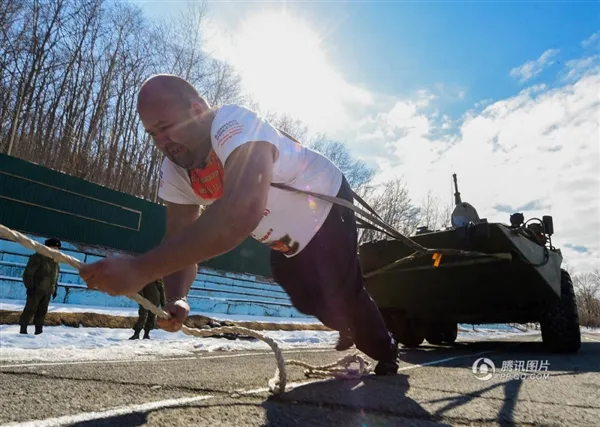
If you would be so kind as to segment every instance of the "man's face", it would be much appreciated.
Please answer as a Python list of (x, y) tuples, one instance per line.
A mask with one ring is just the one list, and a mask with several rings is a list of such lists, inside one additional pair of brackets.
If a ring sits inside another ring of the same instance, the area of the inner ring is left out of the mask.
[(188, 108), (183, 107), (182, 103), (178, 103), (165, 97), (156, 97), (139, 106), (139, 112), (142, 123), (157, 147), (166, 157), (179, 166), (188, 169), (196, 168), (203, 164), (207, 157), (210, 147), (210, 134), (207, 130), (204, 118), (201, 110), (198, 106), (192, 105)]

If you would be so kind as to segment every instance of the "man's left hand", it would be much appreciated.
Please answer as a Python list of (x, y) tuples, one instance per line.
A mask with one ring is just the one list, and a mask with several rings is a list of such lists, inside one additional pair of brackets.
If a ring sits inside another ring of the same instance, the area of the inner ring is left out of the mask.
[(134, 295), (151, 281), (142, 270), (134, 257), (122, 256), (117, 257), (109, 257), (94, 263), (84, 265), (79, 271), (80, 275), (90, 289), (96, 289), (107, 293), (113, 296), (117, 296), (121, 295), (128, 296)]

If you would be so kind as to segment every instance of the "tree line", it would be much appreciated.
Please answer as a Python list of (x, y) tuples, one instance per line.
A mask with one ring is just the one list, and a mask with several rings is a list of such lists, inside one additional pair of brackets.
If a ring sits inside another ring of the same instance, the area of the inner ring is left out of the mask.
[[(384, 220), (403, 234), (410, 235), (419, 225), (438, 230), (449, 225), (452, 204), (442, 202), (429, 193), (420, 202), (411, 200), (406, 183), (397, 178), (375, 186), (373, 182), (376, 171), (352, 156), (345, 144), (322, 135), (307, 140), (307, 126), (293, 117), (262, 110), (258, 104), (242, 94), (240, 78), (228, 64), (214, 59), (202, 49), (207, 16), (207, 2), (190, 3), (185, 11), (173, 19), (150, 20), (136, 4), (103, 0), (4, 0), (0, 5), (0, 151), (137, 197), (156, 202), (161, 155), (144, 131), (136, 112), (136, 92), (147, 77), (156, 73), (172, 73), (182, 76), (192, 83), (212, 105), (239, 102), (258, 110), (277, 126), (329, 157), (345, 173), (352, 188), (365, 198)], [(598, 272), (595, 276), (576, 275), (581, 304), (598, 320)], [(360, 230), (360, 243), (386, 237), (372, 230)]]
[[(293, 117), (265, 111), (251, 99), (242, 95), (239, 77), (228, 64), (215, 60), (203, 50), (203, 30), (206, 26), (207, 10), (206, 3), (190, 3), (184, 12), (172, 19), (154, 20), (148, 18), (137, 5), (103, 0), (5, 0), (0, 6), (0, 151), (120, 191), (157, 202), (158, 173), (162, 158), (144, 130), (136, 113), (136, 94), (143, 81), (154, 73), (174, 73), (190, 81), (212, 105), (240, 102), (258, 110), (277, 126), (330, 157), (346, 174), (351, 185), (358, 191), (372, 190), (371, 180), (376, 173), (362, 162), (353, 158), (345, 145), (321, 135), (309, 141), (305, 139), (308, 127)], [(372, 202), (390, 224), (405, 232), (412, 230), (421, 218), (431, 227), (439, 226), (440, 218), (430, 200), (419, 208), (410, 201), (406, 187), (399, 179), (384, 185), (383, 197)], [(361, 235), (362, 240), (377, 237), (371, 231)]]
[(77, 177), (150, 200), (156, 200), (157, 180), (161, 157), (142, 127), (136, 112), (136, 94), (142, 82), (153, 73), (172, 73), (180, 75), (192, 82), (212, 104), (236, 101), (240, 94), (239, 79), (228, 64), (214, 60), (202, 51), (201, 37), (206, 17), (206, 6), (201, 3), (190, 4), (187, 11), (174, 20), (150, 20), (133, 4), (103, 0), (5, 0), (0, 5), (0, 152), (26, 159)]
[(577, 303), (579, 316), (581, 325), (600, 328), (600, 269), (595, 269), (591, 271), (581, 272), (570, 271), (573, 281)]

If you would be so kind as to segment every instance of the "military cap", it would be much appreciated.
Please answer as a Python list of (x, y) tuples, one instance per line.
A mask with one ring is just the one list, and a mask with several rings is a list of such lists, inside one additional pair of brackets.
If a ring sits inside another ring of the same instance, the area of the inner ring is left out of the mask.
[(61, 241), (55, 238), (50, 238), (45, 241), (45, 245), (48, 246), (56, 247), (61, 248)]

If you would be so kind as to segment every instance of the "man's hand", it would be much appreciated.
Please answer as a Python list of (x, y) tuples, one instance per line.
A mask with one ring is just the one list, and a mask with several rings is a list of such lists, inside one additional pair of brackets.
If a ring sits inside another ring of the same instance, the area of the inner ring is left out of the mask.
[(168, 302), (163, 309), (172, 316), (170, 319), (165, 319), (157, 317), (156, 322), (157, 326), (162, 329), (169, 332), (176, 332), (180, 330), (188, 315), (190, 310), (190, 308), (185, 299), (177, 299), (177, 300)]
[(120, 257), (109, 257), (94, 263), (85, 265), (78, 271), (80, 275), (90, 289), (97, 289), (113, 296), (123, 295), (126, 296), (131, 296), (137, 293), (152, 280), (138, 264), (135, 257), (122, 256)]

